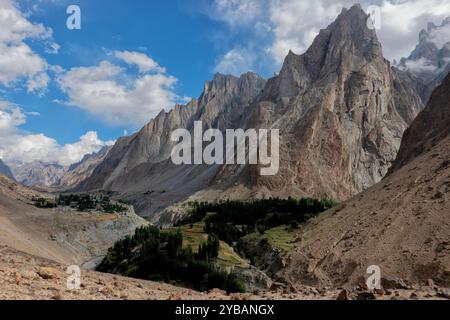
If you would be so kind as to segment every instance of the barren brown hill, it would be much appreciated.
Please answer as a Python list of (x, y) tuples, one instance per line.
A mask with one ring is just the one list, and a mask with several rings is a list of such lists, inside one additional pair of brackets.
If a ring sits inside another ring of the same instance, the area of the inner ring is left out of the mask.
[(52, 198), (49, 194), (42, 193), (21, 185), (4, 176), (0, 175), (0, 245), (6, 245), (17, 250), (63, 263), (80, 265), (96, 257), (104, 255), (109, 247), (121, 238), (134, 232), (135, 228), (147, 223), (131, 210), (125, 214), (84, 213), (69, 209), (56, 208), (52, 209), (40, 209), (34, 206), (32, 200), (37, 197)]
[(338, 286), (360, 283), (369, 265), (379, 265), (383, 276), (401, 278), (414, 283), (423, 283), (429, 279), (442, 286), (450, 286), (450, 133), (448, 129), (450, 125), (450, 75), (441, 87), (435, 90), (426, 109), (420, 114), (405, 134), (395, 171), (375, 186), (323, 214), (300, 229), (295, 249), (286, 257), (286, 268), (280, 272), (280, 276), (288, 281), (298, 284), (308, 284)]

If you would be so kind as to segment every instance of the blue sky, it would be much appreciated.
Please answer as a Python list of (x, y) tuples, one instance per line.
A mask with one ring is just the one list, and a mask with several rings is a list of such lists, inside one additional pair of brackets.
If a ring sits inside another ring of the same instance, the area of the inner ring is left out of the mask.
[[(71, 1), (70, 4), (78, 4), (82, 11), (82, 30), (67, 30), (66, 24), (67, 15), (65, 11), (67, 7), (64, 2), (57, 4), (50, 2), (41, 4), (28, 19), (35, 23), (42, 23), (53, 30), (53, 38), (61, 47), (59, 54), (47, 55), (39, 45), (30, 44), (36, 52), (45, 57), (48, 63), (68, 69), (75, 66), (92, 66), (108, 58), (108, 52), (117, 50), (121, 51), (125, 50), (141, 52), (151, 57), (178, 79), (174, 90), (181, 96), (196, 97), (200, 94), (204, 81), (212, 77), (215, 60), (222, 48), (213, 40), (214, 29), (219, 30), (222, 23), (213, 21), (206, 16), (198, 13), (202, 10), (198, 2), (190, 0), (164, 2), (160, 1), (134, 1), (133, 7), (122, 1)], [(40, 117), (31, 117), (22, 128), (32, 132), (41, 132), (58, 140), (61, 144), (70, 143), (77, 140), (85, 132), (94, 128), (104, 140), (113, 140), (123, 134), (124, 128), (130, 132), (138, 128), (131, 125), (111, 125), (76, 108), (52, 102), (56, 99), (61, 101), (65, 99), (55, 83), (51, 83), (44, 97), (8, 91), (5, 99), (16, 102), (27, 111), (35, 111), (40, 113)], [(21, 8), (25, 11), (29, 8), (28, 1), (20, 1)], [(57, 119), (68, 119), (65, 121), (57, 121)]]
[[(34, 160), (56, 161), (62, 164), (69, 164), (123, 135), (137, 130), (163, 109), (169, 110), (174, 104), (200, 95), (205, 80), (211, 79), (215, 72), (237, 74), (253, 70), (266, 78), (278, 71), (287, 52), (291, 49), (300, 54), (309, 46), (316, 34), (334, 20), (343, 7), (350, 7), (355, 2), (350, 0), (320, 0), (313, 2), (306, 0), (180, 0), (160, 1), (88, 0), (82, 1), (60, 0), (0, 0), (0, 10), (8, 13), (10, 20), (0, 20), (0, 157), (7, 161), (21, 160), (26, 162)], [(363, 8), (373, 4), (379, 4), (383, 14), (382, 28), (378, 31), (387, 59), (406, 57), (416, 44), (419, 31), (430, 21), (437, 23), (450, 14), (450, 0), (410, 1), (380, 0), (368, 1), (362, 0)], [(81, 8), (81, 30), (68, 30), (66, 8), (73, 3)]]

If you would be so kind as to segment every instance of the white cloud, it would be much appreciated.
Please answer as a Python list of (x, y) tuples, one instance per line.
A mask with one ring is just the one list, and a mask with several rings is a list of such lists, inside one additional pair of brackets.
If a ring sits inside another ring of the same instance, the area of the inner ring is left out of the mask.
[(80, 137), (79, 141), (72, 144), (67, 144), (63, 146), (59, 149), (59, 163), (63, 165), (69, 165), (78, 162), (87, 154), (97, 152), (106, 145), (111, 145), (115, 142), (111, 141), (105, 142), (99, 139), (96, 131), (90, 131)]
[(232, 26), (248, 25), (256, 20), (262, 13), (264, 9), (265, 4), (263, 0), (215, 0), (208, 9), (207, 13), (211, 18), (219, 21), (223, 21), (227, 23)]
[(52, 30), (43, 26), (42, 24), (34, 24), (29, 21), (19, 9), (12, 0), (0, 0), (0, 85), (6, 86), (10, 86), (21, 80), (26, 80), (26, 84), (28, 92), (35, 92), (42, 93), (46, 88), (48, 84), (48, 76), (46, 73), (49, 67), (46, 61), (31, 49), (25, 41), (30, 39), (39, 41), (47, 47), (54, 53), (58, 51), (59, 45), (51, 41), (52, 35)]
[(409, 70), (414, 73), (429, 72), (435, 71), (438, 68), (432, 64), (430, 60), (423, 57), (422, 58), (415, 60), (408, 60), (405, 62), (405, 66), (407, 70)]
[(15, 130), (16, 127), (21, 125), (26, 122), (26, 117), (21, 110), (21, 109), (16, 106), (12, 105), (5, 101), (0, 101), (0, 132), (1, 136), (5, 135)]
[[(87, 154), (99, 151), (103, 146), (112, 144), (112, 141), (103, 141), (99, 139), (96, 132), (87, 132), (85, 135), (81, 136), (79, 141), (71, 144), (59, 145), (55, 139), (48, 137), (43, 134), (31, 134), (21, 131), (18, 127), (26, 122), (26, 113), (19, 107), (5, 101), (0, 101), (0, 158), (7, 162), (18, 161), (24, 163), (35, 161), (40, 161), (50, 163), (57, 163), (66, 166), (79, 161)], [(39, 115), (35, 113), (29, 113), (27, 114)]]
[(215, 72), (219, 72), (225, 74), (231, 74), (237, 76), (241, 75), (241, 74), (252, 70), (254, 66), (256, 57), (252, 51), (244, 49), (238, 48), (234, 48), (221, 57), (214, 70)]
[(269, 19), (273, 26), (274, 38), (270, 51), (275, 59), (276, 62), (281, 63), (289, 51), (291, 50), (297, 53), (302, 53), (307, 49), (320, 29), (325, 27), (334, 20), (342, 8), (342, 4), (337, 1), (310, 1), (280, 0), (278, 1), (271, 1)]
[(438, 26), (430, 30), (427, 40), (435, 44), (438, 49), (442, 49), (446, 44), (449, 48), (450, 46), (450, 18), (440, 26)]
[(145, 54), (138, 52), (122, 51), (124, 52), (115, 51), (114, 56), (124, 61), (130, 65), (136, 65), (141, 73), (144, 73), (152, 71), (161, 73), (165, 73), (165, 69), (160, 67), (153, 59), (149, 57)]
[(385, 56), (392, 60), (401, 58), (409, 55), (416, 45), (418, 41), (418, 36), (420, 31), (427, 26), (428, 22), (440, 22), (450, 15), (450, 1), (446, 0), (427, 0), (429, 1), (413, 0), (400, 2), (391, 0), (391, 1), (384, 0), (382, 4), (381, 19), (381, 30), (377, 31), (384, 48), (384, 52)]
[[(236, 29), (243, 30), (241, 37), (246, 37), (245, 41), (253, 41), (261, 38), (260, 33), (255, 26), (259, 24), (268, 26), (266, 38), (272, 38), (269, 44), (264, 44), (265, 47), (255, 47), (253, 55), (257, 56), (263, 52), (270, 52), (275, 62), (273, 71), (277, 70), (290, 49), (299, 54), (304, 52), (308, 48), (319, 31), (329, 25), (337, 16), (344, 7), (348, 8), (357, 2), (361, 3), (363, 10), (372, 5), (379, 5), (381, 9), (381, 29), (377, 31), (386, 57), (392, 60), (407, 56), (415, 48), (420, 30), (426, 26), (429, 21), (439, 22), (450, 14), (450, 0), (401, 0), (363, 0), (359, 1), (349, 0), (319, 0), (315, 1), (301, 0), (245, 0), (237, 1), (215, 0), (208, 13), (216, 20), (225, 21), (236, 34)], [(437, 39), (441, 39), (446, 35), (439, 35)]]
[(151, 58), (135, 60), (136, 55), (126, 56), (135, 64), (147, 61), (145, 65), (139, 66), (150, 71), (133, 77), (126, 69), (104, 60), (98, 66), (72, 68), (58, 77), (58, 82), (61, 89), (67, 94), (69, 99), (67, 104), (78, 107), (113, 125), (131, 125), (135, 127), (142, 126), (163, 109), (170, 109), (180, 98), (174, 93), (174, 86), (177, 79), (165, 73), (156, 63), (150, 68), (149, 62)]

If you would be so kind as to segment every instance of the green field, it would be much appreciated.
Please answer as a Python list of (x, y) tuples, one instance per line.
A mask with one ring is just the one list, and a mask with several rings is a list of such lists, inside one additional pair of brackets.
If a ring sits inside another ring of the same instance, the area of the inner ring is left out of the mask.
[(247, 235), (244, 239), (251, 241), (258, 241), (264, 237), (267, 238), (270, 244), (273, 248), (277, 248), (281, 253), (286, 253), (293, 249), (294, 244), (292, 243), (296, 236), (295, 230), (291, 230), (285, 225), (279, 226), (265, 231), (263, 235), (257, 232)]
[[(180, 230), (183, 235), (183, 246), (187, 247), (188, 246), (192, 247), (193, 252), (197, 252), (200, 244), (207, 241), (208, 235), (204, 230), (204, 222), (198, 222), (191, 225), (185, 225), (180, 227), (167, 229), (167, 231), (173, 231)], [(226, 242), (220, 241), (220, 248), (219, 255), (217, 259), (217, 263), (219, 267), (224, 268), (233, 267), (231, 266), (249, 267), (248, 263), (235, 252)]]

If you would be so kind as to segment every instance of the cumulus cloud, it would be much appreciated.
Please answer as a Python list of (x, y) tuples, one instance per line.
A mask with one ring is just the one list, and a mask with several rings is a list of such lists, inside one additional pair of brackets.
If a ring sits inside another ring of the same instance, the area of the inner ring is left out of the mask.
[(19, 9), (12, 0), (0, 0), (0, 85), (6, 86), (10, 86), (21, 80), (26, 80), (26, 85), (28, 92), (35, 92), (42, 93), (46, 88), (48, 84), (48, 78), (47, 71), (49, 67), (46, 61), (38, 54), (32, 50), (26, 42), (28, 40), (40, 41), (46, 48), (54, 53), (58, 51), (59, 45), (51, 41), (52, 35), (52, 30), (40, 24), (32, 24)]
[(105, 60), (94, 66), (73, 68), (61, 74), (57, 80), (60, 87), (68, 96), (67, 104), (78, 107), (113, 125), (130, 125), (134, 127), (142, 126), (163, 109), (170, 109), (180, 98), (174, 93), (174, 87), (177, 79), (165, 73), (165, 70), (145, 54), (126, 52), (120, 53), (116, 52), (116, 55), (129, 64), (137, 65), (142, 73), (134, 77), (129, 70)]
[[(221, 0), (214, 0), (208, 15), (214, 15), (216, 20), (226, 22), (235, 33), (237, 28), (242, 30), (241, 37), (247, 37), (246, 41), (252, 41), (260, 36), (256, 25), (266, 25), (267, 37), (272, 39), (269, 43), (255, 48), (254, 56), (260, 53), (270, 52), (274, 61), (274, 71), (278, 69), (288, 52), (292, 50), (299, 54), (306, 50), (320, 30), (330, 24), (344, 7), (348, 8), (357, 2), (353, 0), (319, 0), (315, 1), (297, 0), (260, 0), (256, 5), (254, 0), (229, 1)], [(420, 30), (430, 21), (439, 22), (450, 14), (450, 0), (431, 0), (427, 1), (417, 0), (362, 0), (358, 1), (364, 9), (377, 4), (381, 10), (381, 29), (377, 30), (386, 57), (392, 60), (407, 56), (415, 47)], [(436, 39), (443, 39), (445, 35), (439, 34)]]
[(255, 63), (256, 57), (252, 51), (246, 49), (238, 48), (234, 48), (221, 57), (214, 70), (216, 72), (226, 74), (230, 74), (238, 76), (243, 73), (250, 71), (253, 69)]
[(87, 154), (99, 151), (103, 146), (113, 144), (113, 141), (103, 141), (99, 139), (96, 132), (91, 131), (80, 137), (79, 141), (71, 144), (61, 145), (54, 139), (41, 134), (30, 134), (20, 130), (18, 127), (26, 122), (26, 113), (18, 106), (5, 101), (0, 101), (0, 158), (8, 162), (18, 161), (24, 163), (35, 161), (40, 161), (50, 163), (57, 163), (66, 166), (79, 161)]
[(160, 67), (153, 59), (146, 55), (142, 53), (138, 52), (122, 51), (124, 52), (116, 51), (114, 56), (124, 61), (130, 65), (136, 65), (141, 73), (145, 73), (151, 71), (159, 72), (160, 73), (164, 73), (165, 69)]

